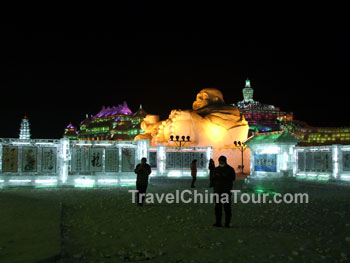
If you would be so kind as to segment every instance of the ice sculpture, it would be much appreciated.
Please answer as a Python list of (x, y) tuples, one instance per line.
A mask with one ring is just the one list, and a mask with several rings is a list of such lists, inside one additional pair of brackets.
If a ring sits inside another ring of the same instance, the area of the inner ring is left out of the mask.
[(232, 147), (233, 141), (242, 141), (246, 140), (248, 133), (248, 124), (243, 115), (241, 115), (238, 109), (234, 106), (225, 104), (221, 91), (213, 88), (207, 88), (202, 90), (197, 94), (196, 99), (193, 103), (192, 110), (172, 110), (168, 119), (159, 122), (159, 116), (155, 115), (147, 115), (141, 124), (141, 128), (146, 132), (137, 136), (134, 140), (145, 139), (149, 139), (151, 145), (161, 145), (159, 144), (170, 145), (169, 140), (171, 135), (178, 136), (190, 136), (191, 140), (191, 146), (203, 147), (207, 146), (220, 147)]

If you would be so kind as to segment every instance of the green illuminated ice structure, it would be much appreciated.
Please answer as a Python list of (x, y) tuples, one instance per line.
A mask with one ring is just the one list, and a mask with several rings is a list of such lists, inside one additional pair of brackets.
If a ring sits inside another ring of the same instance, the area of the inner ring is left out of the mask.
[(276, 178), (284, 176), (293, 176), (293, 169), (295, 165), (294, 156), (294, 151), (295, 145), (301, 140), (286, 131), (275, 131), (277, 132), (259, 133), (255, 134), (255, 136), (247, 142), (247, 144), (251, 151), (250, 160), (250, 177), (255, 177), (259, 178), (263, 177)]

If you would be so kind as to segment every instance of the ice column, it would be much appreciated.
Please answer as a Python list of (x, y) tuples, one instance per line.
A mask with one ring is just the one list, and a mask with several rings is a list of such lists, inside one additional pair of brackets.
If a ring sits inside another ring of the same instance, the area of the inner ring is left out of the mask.
[(59, 163), (60, 171), (59, 176), (59, 180), (61, 184), (65, 184), (67, 180), (68, 176), (68, 167), (70, 158), (69, 139), (65, 138), (61, 138), (63, 139), (60, 139), (60, 146)]
[(166, 159), (166, 155), (165, 146), (161, 145), (163, 146), (158, 146), (157, 157), (158, 161), (159, 171), (160, 175), (163, 175), (165, 171)]
[(143, 157), (147, 158), (148, 161), (149, 157), (149, 140), (138, 140), (137, 142), (137, 146), (136, 159), (137, 157), (136, 163), (140, 162), (140, 161)]
[(333, 178), (336, 179), (338, 178), (339, 170), (339, 146), (337, 145), (332, 145), (332, 158), (333, 174)]

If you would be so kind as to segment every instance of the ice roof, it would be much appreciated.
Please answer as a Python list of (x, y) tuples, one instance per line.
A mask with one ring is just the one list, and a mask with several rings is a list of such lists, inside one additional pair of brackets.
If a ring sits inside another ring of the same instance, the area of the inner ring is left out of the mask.
[(70, 122), (67, 126), (68, 129), (75, 129), (75, 128)]
[(103, 117), (117, 115), (117, 114), (130, 115), (132, 114), (132, 112), (129, 108), (125, 100), (123, 103), (124, 104), (119, 104), (118, 106), (108, 107), (106, 109), (104, 105), (101, 110), (94, 116), (92, 117), (99, 117), (97, 118)]
[(277, 143), (286, 144), (295, 144), (297, 143), (301, 140), (287, 131), (279, 131), (277, 132), (258, 133), (247, 143), (248, 147), (249, 145), (264, 144), (279, 144)]

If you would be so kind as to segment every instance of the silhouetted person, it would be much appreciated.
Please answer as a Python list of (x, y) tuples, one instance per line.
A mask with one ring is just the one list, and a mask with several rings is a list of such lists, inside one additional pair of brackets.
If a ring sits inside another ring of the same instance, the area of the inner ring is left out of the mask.
[(210, 173), (209, 174), (209, 187), (213, 187), (213, 177), (215, 166), (214, 160), (212, 159), (211, 158), (209, 162), (209, 166), (208, 168)]
[[(216, 223), (212, 226), (221, 227), (222, 225), (222, 206), (224, 207), (225, 215), (225, 227), (229, 227), (232, 215), (231, 210), (231, 192), (235, 178), (235, 172), (233, 168), (227, 164), (226, 157), (221, 155), (219, 158), (219, 166), (215, 168), (213, 177), (213, 181), (214, 193), (217, 193), (219, 196), (218, 200), (216, 200), (215, 209)], [(228, 199), (222, 201), (221, 199), (224, 195), (228, 195)]]
[(137, 204), (141, 206), (143, 205), (144, 199), (145, 197), (143, 196), (141, 201), (139, 195), (141, 194), (145, 194), (147, 189), (148, 183), (149, 174), (151, 174), (151, 169), (150, 165), (146, 164), (147, 160), (146, 158), (142, 158), (141, 161), (141, 163), (137, 165), (134, 171), (137, 175), (136, 186), (137, 191), (138, 189), (137, 198)]
[(191, 188), (195, 188), (195, 185), (194, 185), (196, 181), (197, 173), (197, 161), (198, 160), (194, 159), (191, 164), (191, 173), (192, 179)]

